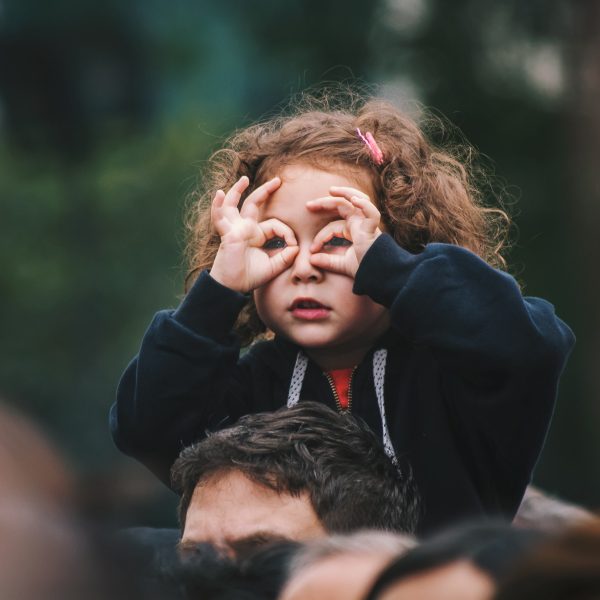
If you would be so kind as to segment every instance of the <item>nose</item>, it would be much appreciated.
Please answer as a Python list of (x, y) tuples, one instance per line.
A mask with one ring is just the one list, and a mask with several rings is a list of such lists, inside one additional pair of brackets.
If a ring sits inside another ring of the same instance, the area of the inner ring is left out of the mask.
[(307, 244), (302, 248), (302, 244), (291, 268), (292, 279), (294, 283), (317, 282), (321, 281), (323, 277), (323, 272), (315, 266), (311, 264), (310, 260), (311, 254), (309, 249), (311, 244)]

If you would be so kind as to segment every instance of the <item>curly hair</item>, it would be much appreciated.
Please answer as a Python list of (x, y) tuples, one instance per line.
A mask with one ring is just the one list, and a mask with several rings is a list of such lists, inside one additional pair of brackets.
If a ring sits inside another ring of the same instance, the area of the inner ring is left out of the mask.
[[(337, 89), (301, 95), (278, 115), (238, 131), (226, 140), (224, 147), (210, 156), (199, 187), (192, 195), (186, 221), (187, 235), (186, 255), (188, 266), (186, 292), (201, 270), (211, 268), (221, 240), (210, 223), (210, 203), (218, 189), (228, 190), (241, 176), (247, 175), (251, 183), (239, 204), (257, 187), (289, 164), (303, 164), (316, 168), (367, 174), (377, 197), (371, 198), (380, 211), (384, 227), (404, 249), (417, 254), (430, 242), (455, 244), (469, 249), (495, 267), (506, 268), (503, 253), (511, 223), (505, 210), (485, 205), (482, 189), (491, 182), (473, 147), (464, 142), (451, 145), (446, 140), (458, 132), (440, 117), (428, 112), (421, 120), (420, 125), (393, 105), (383, 100)], [(243, 344), (249, 343), (266, 330), (251, 301), (237, 320), (236, 330)], [(356, 128), (372, 132), (385, 157), (381, 164), (375, 164), (367, 147), (356, 133)]]

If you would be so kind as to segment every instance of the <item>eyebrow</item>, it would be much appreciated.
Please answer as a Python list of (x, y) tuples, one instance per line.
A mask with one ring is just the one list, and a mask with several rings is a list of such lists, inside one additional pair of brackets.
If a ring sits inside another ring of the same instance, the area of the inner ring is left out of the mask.
[[(258, 531), (243, 537), (224, 541), (225, 545), (229, 548), (236, 554), (242, 554), (273, 543), (296, 541), (289, 537), (268, 531)], [(182, 554), (192, 553), (199, 546), (205, 544), (218, 545), (213, 542), (205, 540), (200, 541), (186, 540), (180, 540), (177, 545), (177, 550)]]
[(266, 531), (259, 531), (244, 537), (229, 541), (228, 542), (229, 547), (237, 554), (241, 554), (245, 552), (251, 551), (266, 545), (278, 542), (288, 542), (293, 540), (286, 536)]

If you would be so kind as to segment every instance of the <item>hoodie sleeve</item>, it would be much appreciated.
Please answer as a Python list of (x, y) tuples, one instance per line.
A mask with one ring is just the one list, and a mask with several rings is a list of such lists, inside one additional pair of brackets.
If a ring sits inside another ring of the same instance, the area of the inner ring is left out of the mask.
[(170, 467), (182, 449), (200, 437), (208, 430), (230, 424), (245, 412), (244, 405), (251, 384), (249, 375), (239, 357), (239, 342), (232, 330), (236, 319), (248, 297), (222, 286), (203, 271), (177, 310), (164, 310), (156, 314), (144, 336), (139, 353), (126, 368), (118, 385), (116, 402), (111, 408), (109, 421), (112, 436), (119, 449), (141, 461), (168, 485)]
[(569, 327), (555, 315), (553, 306), (543, 299), (523, 296), (516, 281), (509, 274), (493, 268), (473, 253), (458, 246), (435, 243), (427, 245), (422, 253), (414, 255), (399, 247), (389, 235), (383, 233), (374, 243), (361, 262), (355, 281), (354, 293), (367, 295), (390, 310), (392, 328), (414, 344), (428, 346), (436, 357), (443, 375), (440, 384), (449, 416), (462, 446), (468, 449), (478, 477), (485, 479), (489, 474), (515, 483), (515, 490), (524, 490), (544, 442), (557, 394), (558, 382), (574, 342), (574, 336)]

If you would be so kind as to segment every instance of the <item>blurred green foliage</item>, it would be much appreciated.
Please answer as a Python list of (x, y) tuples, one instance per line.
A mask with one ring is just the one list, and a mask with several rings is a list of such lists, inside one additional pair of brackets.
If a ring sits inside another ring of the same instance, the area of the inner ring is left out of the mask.
[(4, 151), (0, 165), (3, 234), (1, 240), (3, 309), (0, 323), (7, 344), (1, 367), (5, 393), (14, 394), (17, 402), (32, 409), (59, 430), (73, 450), (87, 446), (91, 457), (107, 446), (104, 432), (105, 412), (125, 356), (132, 354), (132, 339), (139, 339), (150, 314), (159, 306), (173, 304), (182, 287), (178, 241), (181, 225), (181, 205), (194, 181), (194, 163), (207, 152), (207, 140), (194, 123), (182, 120), (128, 141), (107, 142), (94, 153), (94, 158), (74, 167), (45, 155), (34, 160)]

